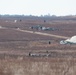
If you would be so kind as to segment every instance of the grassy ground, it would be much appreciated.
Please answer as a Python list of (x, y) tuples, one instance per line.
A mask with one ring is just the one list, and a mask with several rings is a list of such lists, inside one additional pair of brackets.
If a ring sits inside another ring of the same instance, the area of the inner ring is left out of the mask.
[[(70, 37), (71, 37), (76, 34), (76, 21), (74, 20), (61, 20), (57, 21), (55, 20), (53, 21), (49, 19), (46, 19), (46, 23), (44, 23), (44, 19), (40, 19), (32, 18), (30, 19), (24, 18), (23, 17), (21, 22), (20, 23), (18, 18), (1, 18), (0, 19), (0, 26), (7, 28), (5, 29), (0, 29), (0, 75), (76, 75), (76, 50), (76, 45), (61, 45), (59, 44), (60, 40), (64, 40), (63, 39), (59, 39), (51, 37), (44, 36), (40, 35), (24, 33), (13, 29), (21, 28), (19, 29), (30, 30), (32, 29), (28, 29), (32, 26), (41, 25), (47, 27), (51, 27), (59, 29), (58, 31), (38, 31), (41, 32), (46, 32), (50, 34), (59, 35)], [(59, 52), (57, 53), (59, 57), (59, 53), (60, 55), (59, 59), (56, 55), (54, 58), (50, 57), (23, 57), (23, 55), (26, 56), (24, 55), (30, 52), (30, 51), (35, 52), (46, 52), (48, 50), (51, 54), (51, 50), (55, 52), (55, 51)], [(49, 46), (48, 42), (49, 40), (53, 42)], [(16, 23), (13, 22), (17, 19), (19, 21)], [(60, 56), (65, 56), (64, 58)], [(6, 22), (7, 21), (9, 22)], [(17, 56), (18, 55), (20, 56)]]
[(5, 57), (7, 58), (0, 60), (0, 75), (76, 75), (76, 58), (61, 58), (63, 59), (57, 58), (34, 58), (30, 57), (30, 58), (27, 57), (23, 59), (22, 57), (18, 57), (17, 59), (10, 59), (9, 57)]

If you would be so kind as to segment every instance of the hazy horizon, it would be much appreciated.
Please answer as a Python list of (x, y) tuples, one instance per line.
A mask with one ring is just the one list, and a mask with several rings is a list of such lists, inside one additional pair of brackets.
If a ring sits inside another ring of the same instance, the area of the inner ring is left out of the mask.
[(37, 16), (44, 15), (52, 15), (61, 16), (72, 15), (76, 15), (76, 8), (75, 10), (76, 5), (76, 1), (74, 0), (56, 0), (58, 1), (54, 0), (11, 0), (13, 1), (9, 0), (4, 1), (6, 0), (0, 0), (0, 14), (5, 15), (3, 14), (16, 15), (14, 14), (19, 15), (23, 15), (21, 14), (26, 15), (33, 15)]

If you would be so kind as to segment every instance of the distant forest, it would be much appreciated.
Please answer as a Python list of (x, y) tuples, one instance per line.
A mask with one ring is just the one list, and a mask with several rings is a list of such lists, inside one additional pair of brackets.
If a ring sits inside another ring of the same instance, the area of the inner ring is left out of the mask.
[(40, 18), (45, 19), (58, 20), (76, 20), (76, 15), (72, 15), (62, 16), (50, 15), (43, 15), (39, 16), (29, 15), (11, 15), (7, 14), (3, 15), (0, 14), (0, 18), (38, 18), (42, 19)]

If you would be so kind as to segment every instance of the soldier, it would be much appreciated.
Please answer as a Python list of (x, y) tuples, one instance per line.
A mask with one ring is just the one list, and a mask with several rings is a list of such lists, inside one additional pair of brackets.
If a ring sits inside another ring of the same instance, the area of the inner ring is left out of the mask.
[(49, 40), (49, 44), (51, 44), (51, 42)]

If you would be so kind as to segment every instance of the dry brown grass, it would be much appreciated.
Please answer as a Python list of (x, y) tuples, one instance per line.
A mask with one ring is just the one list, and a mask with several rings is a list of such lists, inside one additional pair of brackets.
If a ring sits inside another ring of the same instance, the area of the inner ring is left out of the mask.
[[(22, 18), (22, 22), (14, 23), (13, 21), (17, 19), (20, 20), (17, 18), (0, 18), (0, 24), (1, 26), (9, 28), (10, 29), (0, 29), (0, 59), (1, 57), (0, 62), (0, 75), (76, 75), (76, 59), (75, 58), (71, 58), (75, 55), (76, 58), (76, 50), (75, 52), (76, 48), (76, 45), (60, 45), (59, 43), (60, 39), (55, 38), (51, 37), (43, 36), (42, 35), (30, 34), (25, 33), (14, 30), (11, 28), (19, 27), (21, 29), (31, 30), (28, 28), (35, 25), (42, 25), (46, 27), (54, 27), (59, 29), (59, 31), (39, 31), (42, 32), (47, 32), (47, 33), (59, 35), (66, 36), (70, 37), (76, 34), (76, 23), (75, 19), (74, 21), (69, 20), (71, 21), (65, 20), (67, 21), (62, 20), (58, 21), (58, 20), (53, 21), (49, 19), (46, 18), (47, 23), (44, 23), (44, 18), (42, 19), (30, 18), (32, 19)], [(40, 52), (40, 51), (44, 52), (48, 50), (50, 53), (52, 49), (53, 51), (58, 50), (59, 54), (58, 55), (61, 53), (64, 55), (62, 56), (68, 55), (68, 57), (64, 58), (59, 58), (55, 56), (55, 58), (49, 57), (26, 57), (20, 56), (16, 57), (16, 55), (21, 55), (22, 53), (22, 55), (26, 53), (27, 54), (30, 50), (34, 52), (35, 51)], [(46, 40), (50, 40), (48, 39), (53, 40), (54, 40), (54, 43), (53, 43), (49, 45), (47, 42), (49, 42)], [(41, 42), (37, 40), (44, 40), (47, 41), (46, 44), (45, 42)], [(7, 23), (5, 22), (6, 20), (8, 21)], [(2, 51), (6, 51), (2, 53), (1, 53)], [(70, 52), (68, 51), (69, 49), (70, 51)], [(8, 56), (5, 56), (6, 55)]]
[(18, 59), (6, 59), (0, 60), (0, 75), (76, 75), (76, 58), (61, 58), (63, 59), (57, 58), (28, 58), (28, 57), (24, 59), (24, 60), (18, 57)]

